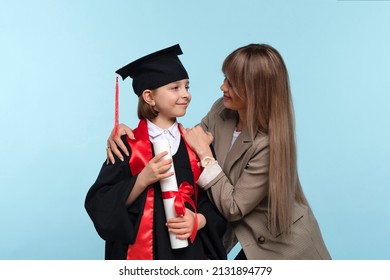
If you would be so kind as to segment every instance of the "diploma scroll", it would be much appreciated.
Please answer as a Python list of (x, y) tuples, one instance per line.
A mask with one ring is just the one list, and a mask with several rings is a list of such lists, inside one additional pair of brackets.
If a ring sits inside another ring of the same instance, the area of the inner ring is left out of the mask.
[[(160, 180), (161, 192), (178, 191), (178, 187), (175, 173), (174, 175), (164, 179)], [(161, 140), (153, 142), (153, 146), (155, 154), (156, 155), (167, 150), (168, 154), (162, 158), (164, 160), (172, 158), (172, 156), (170, 152), (170, 148), (168, 140)], [(174, 204), (175, 197), (171, 197), (173, 198), (163, 199), (163, 203), (166, 217), (167, 220), (171, 218), (177, 217)], [(175, 234), (169, 233), (171, 248), (176, 249), (183, 248), (188, 246), (188, 241), (186, 240), (177, 239)], [(166, 172), (175, 172), (173, 163), (172, 161), (172, 167)]]

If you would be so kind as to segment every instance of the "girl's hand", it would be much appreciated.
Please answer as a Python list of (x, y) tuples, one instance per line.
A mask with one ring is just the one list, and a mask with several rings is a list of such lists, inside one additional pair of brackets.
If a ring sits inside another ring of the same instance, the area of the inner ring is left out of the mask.
[(128, 197), (126, 201), (126, 207), (132, 204), (147, 187), (152, 184), (158, 181), (172, 176), (175, 172), (168, 172), (172, 165), (172, 158), (164, 160), (163, 161), (163, 157), (169, 153), (167, 151), (160, 153), (153, 157), (140, 173), (139, 173), (134, 186)]
[(168, 220), (166, 224), (168, 228), (168, 231), (174, 234), (175, 234), (178, 239), (182, 239), (184, 240), (190, 237), (192, 232), (193, 232), (195, 221), (195, 216), (194, 212), (193, 212), (187, 208), (185, 212), (184, 216), (178, 217), (173, 218)]
[(198, 219), (198, 226), (197, 230), (198, 230), (204, 227), (206, 223), (206, 219), (203, 215), (198, 213), (196, 214), (192, 211), (187, 208), (185, 213), (184, 216), (180, 217), (176, 217), (168, 220), (166, 224), (167, 228), (168, 226), (168, 231), (174, 234), (176, 234), (177, 239), (186, 239), (190, 237), (194, 229), (195, 223), (195, 215), (197, 215)]
[(129, 155), (129, 153), (126, 147), (121, 138), (121, 136), (126, 135), (131, 139), (135, 139), (132, 131), (129, 127), (124, 124), (120, 124), (117, 137), (114, 137), (114, 128), (112, 131), (107, 141), (107, 149), (106, 147), (107, 155), (107, 159), (106, 163), (108, 164), (110, 161), (113, 165), (115, 162), (114, 154), (121, 160), (123, 161), (124, 159), (118, 147), (127, 155)]
[(161, 159), (169, 152), (165, 151), (158, 154), (149, 161), (149, 162), (139, 174), (137, 180), (144, 188), (156, 182), (169, 177), (172, 176), (175, 172), (168, 172), (172, 165), (172, 158), (164, 160)]

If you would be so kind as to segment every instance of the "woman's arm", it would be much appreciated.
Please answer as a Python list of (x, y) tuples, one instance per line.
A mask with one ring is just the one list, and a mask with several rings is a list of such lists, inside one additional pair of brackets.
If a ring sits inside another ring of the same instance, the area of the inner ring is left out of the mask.
[[(263, 146), (248, 151), (254, 151), (241, 173), (240, 177), (234, 185), (230, 182), (229, 174), (225, 174), (220, 166), (214, 166), (210, 168), (204, 168), (198, 184), (206, 190), (211, 189), (212, 198), (216, 206), (226, 219), (230, 221), (238, 220), (253, 210), (268, 194), (268, 167), (269, 163), (268, 154), (268, 146)], [(212, 141), (212, 135), (208, 132), (204, 132), (202, 128), (198, 126), (191, 129), (186, 129), (183, 135), (190, 146), (198, 155), (200, 159), (213, 156), (209, 145)], [(202, 180), (208, 176), (208, 179)], [(212, 175), (206, 175), (208, 173)]]
[(235, 221), (239, 220), (252, 211), (268, 196), (268, 179), (269, 157), (269, 152), (268, 146), (259, 149), (255, 149), (246, 162), (236, 164), (238, 169), (241, 165), (245, 168), (240, 172), (236, 171), (239, 176), (237, 182), (233, 184), (230, 179), (229, 175), (222, 171), (213, 179), (205, 185), (201, 186), (206, 190), (208, 190), (212, 197), (213, 202), (224, 217), (229, 221)]
[[(203, 170), (198, 182), (199, 185), (209, 192), (213, 202), (224, 217), (230, 221), (237, 221), (252, 211), (268, 196), (268, 179), (269, 155), (268, 138), (266, 136), (254, 139), (252, 145), (241, 157), (235, 164), (224, 170), (217, 162), (207, 167)], [(225, 114), (222, 100), (218, 100), (204, 119), (208, 129), (216, 139), (212, 142), (215, 146), (220, 145), (227, 138), (224, 132), (217, 135), (218, 130), (218, 126), (223, 124), (227, 115)], [(208, 156), (210, 152), (207, 145), (211, 141), (210, 134), (195, 128), (190, 134), (184, 133), (185, 138), (190, 145), (201, 157), (205, 152)], [(230, 114), (232, 112), (225, 112)]]

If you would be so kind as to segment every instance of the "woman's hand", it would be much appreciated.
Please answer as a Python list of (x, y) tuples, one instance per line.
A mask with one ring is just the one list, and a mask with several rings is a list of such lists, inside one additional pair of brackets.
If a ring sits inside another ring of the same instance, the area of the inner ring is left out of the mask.
[(192, 211), (187, 208), (186, 209), (184, 216), (178, 217), (173, 218), (168, 220), (166, 224), (168, 228), (168, 231), (174, 234), (175, 234), (178, 239), (186, 239), (190, 237), (194, 229), (195, 225), (195, 215), (197, 215), (198, 219), (198, 226), (197, 230), (198, 230), (204, 227), (206, 223), (206, 219), (203, 215), (198, 213), (196, 214)]
[(182, 126), (181, 126), (183, 134), (184, 137), (189, 146), (196, 152), (200, 159), (205, 158), (203, 157), (207, 156), (213, 157), (210, 147), (211, 142), (212, 143), (213, 139), (213, 135), (209, 132), (205, 132), (202, 127), (199, 125), (189, 129), (186, 129)]
[(113, 165), (115, 162), (114, 154), (121, 160), (123, 161), (124, 159), (118, 147), (127, 155), (129, 155), (129, 153), (126, 147), (121, 138), (121, 136), (126, 135), (131, 139), (135, 139), (132, 131), (129, 127), (124, 124), (120, 124), (118, 130), (118, 134), (115, 138), (114, 135), (114, 128), (112, 131), (107, 141), (107, 149), (106, 147), (107, 155), (107, 159), (106, 163), (108, 164), (110, 161)]

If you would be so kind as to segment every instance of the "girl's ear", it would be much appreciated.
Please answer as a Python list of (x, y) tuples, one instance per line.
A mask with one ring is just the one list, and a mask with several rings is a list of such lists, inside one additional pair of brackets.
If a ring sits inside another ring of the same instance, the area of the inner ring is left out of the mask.
[(142, 96), (144, 101), (151, 106), (155, 106), (155, 101), (153, 97), (153, 94), (151, 90), (150, 90), (147, 89), (143, 91)]

